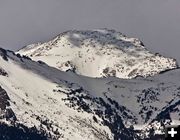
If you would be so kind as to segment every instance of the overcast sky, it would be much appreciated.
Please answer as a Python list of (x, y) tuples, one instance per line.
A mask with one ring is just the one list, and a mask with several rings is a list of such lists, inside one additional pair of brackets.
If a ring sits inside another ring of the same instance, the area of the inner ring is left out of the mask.
[(166, 56), (174, 57), (180, 62), (180, 14), (180, 0), (0, 0), (0, 45), (7, 49), (16, 50), (28, 44), (49, 40), (58, 34), (64, 31), (74, 29), (91, 29), (104, 28), (115, 29), (131, 37), (136, 37), (141, 39), (149, 50), (160, 53)]

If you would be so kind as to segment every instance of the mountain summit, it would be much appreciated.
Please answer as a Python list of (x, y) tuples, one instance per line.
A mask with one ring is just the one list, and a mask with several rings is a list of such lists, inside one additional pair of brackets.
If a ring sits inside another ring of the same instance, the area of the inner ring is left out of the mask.
[(40, 60), (62, 71), (72, 71), (78, 74), (90, 77), (107, 77), (111, 76), (121, 78), (130, 79), (139, 76), (145, 77), (152, 76), (161, 72), (172, 69), (177, 68), (177, 64), (176, 60), (169, 58), (164, 57), (158, 54), (154, 54), (147, 50), (143, 44), (139, 39), (134, 38), (130, 38), (126, 36), (121, 33), (114, 30), (102, 29), (97, 30), (87, 30), (83, 31), (73, 30), (62, 33), (52, 40), (48, 42), (29, 45), (16, 52), (22, 55), (26, 55), (36, 61)]

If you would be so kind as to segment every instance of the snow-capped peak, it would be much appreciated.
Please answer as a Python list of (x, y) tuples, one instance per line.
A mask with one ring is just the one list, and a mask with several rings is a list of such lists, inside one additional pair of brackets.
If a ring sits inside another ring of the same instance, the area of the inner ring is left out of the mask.
[(102, 29), (97, 30), (89, 30), (81, 31), (75, 30), (69, 31), (62, 33), (52, 40), (48, 42), (35, 44), (25, 47), (17, 52), (23, 55), (27, 55), (36, 61), (40, 60), (45, 62), (49, 65), (57, 68), (63, 71), (67, 71), (70, 70), (75, 72), (78, 74), (91, 77), (107, 77), (112, 76), (122, 78), (133, 78), (137, 76), (142, 76), (144, 77), (151, 76), (166, 70), (177, 68), (177, 64), (176, 60), (169, 58), (164, 57), (158, 54), (154, 54), (148, 51), (140, 40), (136, 38), (130, 38), (126, 36), (121, 33), (114, 30)]

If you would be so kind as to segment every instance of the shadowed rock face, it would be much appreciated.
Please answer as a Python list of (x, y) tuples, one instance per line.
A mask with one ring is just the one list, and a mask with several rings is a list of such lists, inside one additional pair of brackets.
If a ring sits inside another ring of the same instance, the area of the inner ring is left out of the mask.
[(1, 48), (0, 49), (0, 57), (1, 55), (3, 59), (7, 61), (8, 61), (7, 55), (7, 51)]
[(9, 120), (14, 121), (16, 120), (16, 117), (12, 109), (10, 108), (6, 108), (10, 106), (9, 99), (10, 101), (10, 99), (7, 93), (4, 89), (0, 87), (0, 119), (2, 119), (6, 118), (6, 120), (7, 120), (11, 119)]
[(0, 87), (0, 108), (1, 110), (5, 110), (7, 106), (9, 106), (10, 105), (8, 99), (9, 101), (9, 96), (8, 96), (6, 91)]
[(3, 140), (48, 140), (48, 138), (45, 133), (46, 132), (40, 132), (35, 128), (28, 128), (25, 126), (20, 124), (16, 124), (16, 126), (8, 126), (8, 125), (4, 123), (0, 123), (0, 139)]
[[(0, 58), (1, 56), (3, 60), (8, 61), (7, 55), (7, 51), (1, 48), (0, 49)], [(8, 74), (3, 68), (2, 69), (0, 65), (0, 77), (1, 75), (4, 76), (8, 76)]]

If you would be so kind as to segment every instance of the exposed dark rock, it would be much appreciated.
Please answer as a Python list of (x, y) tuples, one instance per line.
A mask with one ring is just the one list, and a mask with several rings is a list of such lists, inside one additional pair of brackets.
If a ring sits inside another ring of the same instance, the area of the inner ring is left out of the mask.
[(0, 75), (4, 76), (8, 76), (8, 74), (5, 70), (0, 67)]
[(35, 128), (36, 127), (31, 128), (27, 128), (27, 127), (21, 124), (10, 125), (10, 126), (4, 123), (1, 123), (0, 121), (0, 140), (48, 140), (48, 136), (45, 131), (40, 131)]
[(6, 91), (0, 87), (0, 108), (1, 110), (5, 110), (7, 106), (11, 105), (9, 103), (9, 96), (8, 96)]
[(0, 56), (2, 56), (2, 58), (6, 61), (8, 61), (7, 52), (7, 51), (1, 48), (0, 49)]
[(39, 64), (46, 65), (46, 63), (40, 60), (37, 61)]

